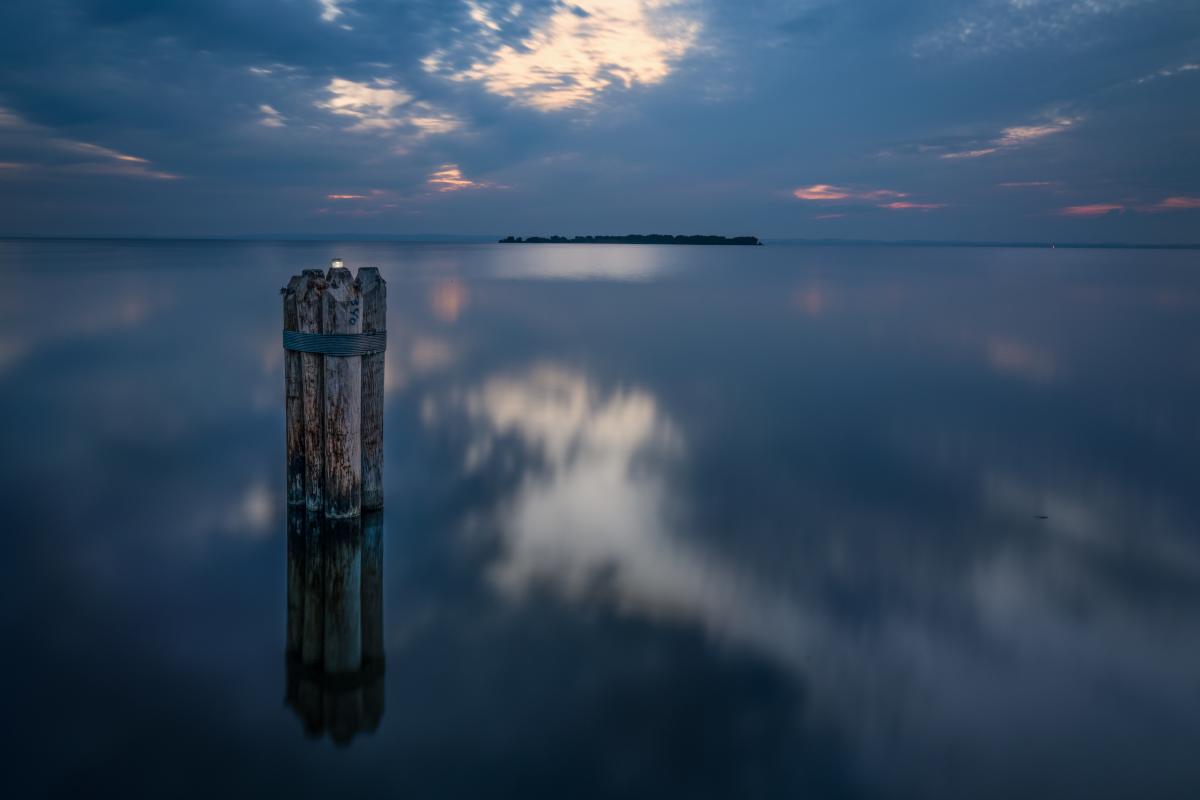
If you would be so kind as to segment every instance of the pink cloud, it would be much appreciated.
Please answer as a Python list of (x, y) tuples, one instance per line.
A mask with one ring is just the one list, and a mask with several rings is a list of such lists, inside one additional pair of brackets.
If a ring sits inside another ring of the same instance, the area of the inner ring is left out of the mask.
[(1124, 205), (1120, 204), (1106, 203), (1099, 203), (1095, 204), (1090, 204), (1065, 207), (1057, 213), (1067, 216), (1084, 217), (1092, 217), (1101, 216), (1115, 212), (1122, 213), (1126, 210)]
[(326, 197), (331, 200), (356, 200), (367, 199), (367, 195), (355, 194), (330, 194)]
[(945, 204), (927, 203), (921, 203), (902, 201), (896, 201), (891, 203), (881, 204), (877, 207), (890, 210), (919, 210), (926, 211), (945, 207)]
[(860, 200), (873, 201), (906, 197), (908, 193), (885, 189), (860, 189), (824, 184), (813, 184), (815, 185), (798, 187), (792, 193), (797, 199), (809, 201), (829, 201)]
[(816, 184), (809, 186), (796, 188), (792, 194), (798, 199), (812, 201), (824, 201), (849, 199), (852, 195), (848, 189), (825, 184)]
[(1187, 210), (1200, 209), (1200, 198), (1184, 196), (1173, 196), (1164, 199), (1147, 210), (1154, 211)]
[(822, 214), (814, 216), (813, 219), (819, 220), (823, 220), (836, 219), (845, 217), (845, 214), (839, 213), (833, 213), (829, 214)]

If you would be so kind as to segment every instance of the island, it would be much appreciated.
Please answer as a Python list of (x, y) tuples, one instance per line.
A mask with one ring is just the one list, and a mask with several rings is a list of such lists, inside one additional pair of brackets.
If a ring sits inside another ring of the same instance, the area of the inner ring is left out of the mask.
[(498, 241), (504, 244), (658, 244), (681, 245), (742, 245), (761, 246), (762, 242), (757, 237), (751, 236), (728, 237), (713, 235), (674, 235), (652, 234), (645, 235), (632, 234), (622, 235), (577, 236), (573, 237), (554, 236), (546, 237), (533, 236), (524, 238), (509, 236)]

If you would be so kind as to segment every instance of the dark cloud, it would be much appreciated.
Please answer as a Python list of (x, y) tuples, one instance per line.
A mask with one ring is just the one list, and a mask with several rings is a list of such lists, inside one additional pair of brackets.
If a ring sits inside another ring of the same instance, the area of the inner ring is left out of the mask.
[[(554, 2), (327, 0), (10, 0), (0, 14), (0, 233), (218, 234), (279, 231), (500, 232), (558, 228), (579, 232), (666, 229), (751, 232), (770, 237), (874, 237), (1179, 241), (1193, 239), (1200, 213), (1186, 204), (1162, 205), (1166, 197), (1200, 197), (1200, 163), (1193, 143), (1200, 126), (1200, 6), (1181, 0), (978, 0), (969, 3), (812, 0), (755, 0), (734, 4), (694, 0)], [(796, 199), (793, 189), (820, 184), (903, 193), (905, 207)], [(1119, 203), (1127, 212), (1083, 219), (1063, 215), (1062, 207)], [(429, 176), (457, 169), (453, 191)], [(1017, 193), (998, 184), (1034, 184)]]

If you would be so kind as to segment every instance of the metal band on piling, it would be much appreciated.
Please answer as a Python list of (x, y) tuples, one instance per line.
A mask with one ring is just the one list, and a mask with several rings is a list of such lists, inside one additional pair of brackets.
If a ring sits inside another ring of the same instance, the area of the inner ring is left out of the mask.
[(386, 332), (341, 334), (335, 333), (307, 333), (283, 330), (283, 345), (286, 350), (343, 357), (362, 356), (386, 351), (387, 336)]

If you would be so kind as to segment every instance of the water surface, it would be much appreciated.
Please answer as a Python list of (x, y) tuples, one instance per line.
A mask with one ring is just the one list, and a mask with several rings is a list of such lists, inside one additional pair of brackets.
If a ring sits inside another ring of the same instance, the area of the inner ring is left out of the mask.
[[(103, 790), (148, 796), (327, 795), (438, 797), (1195, 797), (1200, 771), (1200, 266), (1195, 252), (1148, 251), (770, 247), (752, 248), (180, 242), (0, 241), (0, 486), (4, 523), (5, 772), (19, 796), (75, 796)], [(313, 737), (285, 696), (285, 529), (279, 287), (296, 271), (334, 257), (380, 268), (389, 285), (383, 717), (345, 746)]]

